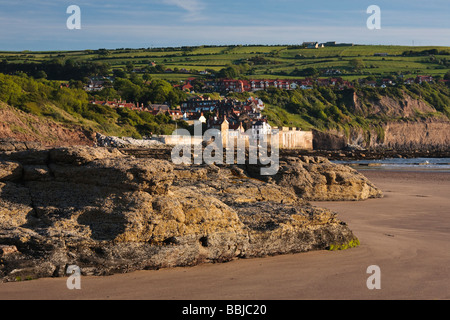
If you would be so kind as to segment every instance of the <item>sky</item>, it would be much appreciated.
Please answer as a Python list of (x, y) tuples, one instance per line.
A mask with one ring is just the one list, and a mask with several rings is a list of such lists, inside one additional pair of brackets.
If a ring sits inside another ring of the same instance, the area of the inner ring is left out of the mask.
[[(294, 45), (309, 41), (385, 45), (450, 46), (450, 0), (444, 0), (280, 0), (130, 0), (124, 1), (82, 0), (0, 0), (0, 51), (17, 51), (30, 50), (35, 51), (134, 48), (172, 47), (206, 45), (262, 44), (269, 45)], [(69, 29), (66, 25), (72, 14), (66, 11), (71, 4), (80, 7), (80, 29)], [(373, 13), (366, 9), (373, 4), (380, 8), (380, 29), (368, 29), (367, 21)]]

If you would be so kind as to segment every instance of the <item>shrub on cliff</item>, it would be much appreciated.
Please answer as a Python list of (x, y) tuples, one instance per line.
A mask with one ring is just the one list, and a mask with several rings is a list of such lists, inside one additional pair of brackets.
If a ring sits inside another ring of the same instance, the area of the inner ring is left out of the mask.
[[(409, 86), (398, 86), (383, 88), (357, 88), (341, 89), (326, 87), (319, 87), (309, 90), (298, 89), (289, 91), (270, 87), (267, 91), (258, 92), (258, 96), (269, 106), (264, 112), (272, 123), (276, 125), (288, 126), (313, 127), (320, 130), (335, 129), (344, 129), (350, 127), (362, 128), (377, 127), (388, 121), (397, 121), (398, 117), (394, 118), (382, 110), (375, 114), (371, 114), (374, 105), (379, 103), (383, 97), (388, 97), (398, 102), (400, 109), (404, 100), (409, 96), (414, 99), (423, 101), (438, 111), (428, 116), (444, 115), (450, 119), (450, 90), (446, 85), (424, 83), (420, 85), (416, 84)], [(287, 111), (280, 120), (275, 117), (283, 113), (278, 110)], [(355, 105), (355, 98), (359, 104)]]
[[(128, 109), (115, 109), (105, 106), (91, 104), (89, 95), (83, 89), (60, 87), (59, 83), (42, 79), (36, 80), (25, 75), (15, 76), (0, 74), (0, 100), (14, 107), (31, 114), (44, 117), (49, 117), (58, 122), (81, 125), (86, 129), (98, 131), (107, 135), (130, 136), (140, 139), (143, 135), (156, 134), (170, 134), (175, 128), (175, 123), (168, 116), (162, 115), (155, 116), (147, 112), (141, 112)], [(173, 88), (169, 91), (166, 83), (158, 82), (154, 87), (143, 89), (143, 95), (154, 95), (158, 101), (170, 98), (174, 100), (182, 98), (172, 93)], [(136, 92), (128, 92), (121, 87), (141, 90), (139, 86), (135, 85), (128, 80), (123, 80), (124, 85), (118, 87), (120, 93), (130, 95), (126, 97), (132, 98)], [(177, 124), (182, 127), (182, 123)]]

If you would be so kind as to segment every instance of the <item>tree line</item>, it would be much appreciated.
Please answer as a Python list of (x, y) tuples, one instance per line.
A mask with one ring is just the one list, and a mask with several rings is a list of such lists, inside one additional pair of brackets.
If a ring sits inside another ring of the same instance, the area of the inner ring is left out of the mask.
[(58, 80), (63, 80), (67, 81), (72, 80), (80, 80), (80, 81), (93, 76), (102, 76), (110, 74), (111, 69), (110, 65), (102, 62), (77, 61), (72, 59), (62, 60), (64, 59), (53, 59), (51, 60), (45, 61), (38, 63), (32, 63), (28, 62), (24, 63), (13, 63), (3, 60), (0, 63), (0, 73), (7, 74), (11, 74), (24, 73), (31, 77), (39, 79)]

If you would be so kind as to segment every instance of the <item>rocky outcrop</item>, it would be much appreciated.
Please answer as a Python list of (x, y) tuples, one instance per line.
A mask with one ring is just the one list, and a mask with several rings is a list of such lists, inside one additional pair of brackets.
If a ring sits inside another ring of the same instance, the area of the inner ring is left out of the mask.
[(404, 152), (419, 151), (423, 152), (430, 151), (447, 151), (450, 145), (450, 120), (443, 118), (427, 118), (429, 119), (416, 120), (388, 121), (375, 128), (364, 129), (360, 128), (351, 128), (347, 134), (335, 130), (328, 132), (324, 132), (314, 131), (314, 150), (325, 150), (329, 151), (338, 150), (345, 150), (351, 148), (357, 148), (374, 150), (381, 152), (388, 150), (396, 150), (400, 152)]
[(322, 132), (317, 130), (313, 130), (313, 150), (339, 150), (344, 149), (347, 145), (347, 139), (343, 135), (335, 134), (328, 132)]
[(143, 139), (136, 139), (129, 137), (122, 137), (122, 138), (111, 136), (106, 136), (96, 132), (96, 145), (100, 147), (126, 148), (140, 148), (155, 147), (164, 145), (163, 143), (155, 140)]
[(424, 151), (447, 150), (450, 145), (450, 120), (442, 118), (431, 119), (412, 121), (413, 120), (395, 121), (390, 121), (385, 123), (377, 129), (365, 130), (353, 128), (350, 132), (347, 140), (349, 144), (357, 145), (367, 149), (378, 150), (380, 151), (393, 149), (399, 151), (413, 151), (415, 150)]
[[(339, 194), (356, 193), (351, 199), (362, 199), (372, 195), (368, 180), (366, 188), (356, 173), (334, 165), (323, 159), (294, 158), (285, 160), (278, 175), (267, 181), (253, 177), (250, 166), (226, 165), (175, 165), (165, 160), (127, 156), (115, 149), (82, 147), (14, 151), (0, 153), (0, 278), (4, 281), (65, 275), (68, 265), (78, 265), (84, 275), (105, 275), (136, 270), (181, 266), (190, 266), (206, 262), (221, 262), (235, 259), (324, 249), (357, 243), (357, 237), (332, 211), (311, 206), (304, 199), (331, 192), (337, 200)], [(305, 172), (309, 176), (298, 181)]]
[(251, 173), (260, 179), (273, 182), (281, 186), (286, 190), (290, 190), (302, 199), (310, 201), (336, 201), (343, 200), (347, 201), (358, 200), (365, 200), (371, 198), (378, 198), (383, 196), (382, 192), (365, 177), (354, 169), (348, 166), (332, 163), (324, 157), (300, 156), (298, 157), (286, 157), (280, 159), (280, 169), (276, 175), (272, 176), (258, 176), (258, 170), (251, 169)]

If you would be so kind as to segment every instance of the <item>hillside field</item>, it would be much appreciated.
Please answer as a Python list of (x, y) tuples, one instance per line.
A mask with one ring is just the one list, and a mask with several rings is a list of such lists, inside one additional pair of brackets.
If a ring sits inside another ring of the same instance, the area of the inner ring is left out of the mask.
[[(417, 75), (443, 76), (449, 69), (450, 57), (450, 47), (381, 46), (369, 45), (338, 46), (313, 49), (305, 49), (298, 46), (270, 46), (242, 45), (240, 46), (209, 46), (168, 48), (116, 49), (112, 50), (106, 49), (77, 51), (21, 52), (0, 52), (0, 61), (11, 63), (41, 63), (59, 59), (63, 61), (69, 59), (80, 62), (99, 62), (106, 63), (113, 69), (126, 69), (127, 64), (137, 69), (145, 68), (152, 63), (174, 71), (170, 73), (161, 72), (153, 73), (151, 77), (173, 81), (182, 81), (189, 77), (202, 77), (198, 73), (205, 70), (213, 73), (231, 65), (246, 64), (250, 66), (245, 76), (249, 78), (298, 78), (302, 70), (314, 68), (320, 77), (331, 76), (339, 76), (348, 80), (372, 75), (376, 77), (401, 74), (413, 77)], [(356, 70), (352, 64), (353, 60), (358, 60), (360, 65)], [(340, 71), (334, 74), (324, 74), (327, 69)], [(380, 53), (388, 55), (384, 56), (375, 55)], [(189, 73), (180, 71), (185, 68)]]

